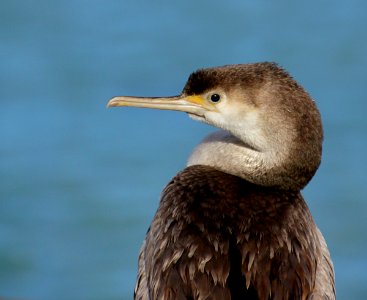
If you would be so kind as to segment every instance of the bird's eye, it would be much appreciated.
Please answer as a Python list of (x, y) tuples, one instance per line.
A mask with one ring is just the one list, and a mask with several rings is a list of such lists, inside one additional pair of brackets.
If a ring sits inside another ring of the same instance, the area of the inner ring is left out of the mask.
[(213, 94), (210, 96), (210, 100), (214, 103), (215, 103), (219, 102), (221, 98), (219, 94)]

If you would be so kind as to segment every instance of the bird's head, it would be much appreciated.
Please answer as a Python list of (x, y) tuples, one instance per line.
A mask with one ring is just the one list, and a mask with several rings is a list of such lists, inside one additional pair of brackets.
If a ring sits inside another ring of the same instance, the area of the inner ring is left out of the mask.
[[(191, 74), (181, 94), (173, 97), (114, 97), (108, 102), (108, 106), (129, 106), (182, 111), (188, 113), (193, 119), (201, 121), (225, 130), (242, 142), (244, 147), (260, 153), (267, 153), (275, 162), (278, 155), (282, 165), (284, 160), (288, 161), (287, 168), (297, 169), (305, 175), (297, 187), (302, 187), (307, 183), (317, 169), (321, 158), (322, 128), (319, 113), (313, 101), (300, 85), (285, 71), (275, 64), (266, 62), (262, 63), (224, 66), (199, 70)], [(292, 160), (296, 162), (289, 163)]]

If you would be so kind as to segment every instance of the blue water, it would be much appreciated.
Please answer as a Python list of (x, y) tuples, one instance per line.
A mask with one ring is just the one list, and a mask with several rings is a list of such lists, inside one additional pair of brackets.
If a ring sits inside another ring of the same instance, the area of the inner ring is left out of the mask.
[(289, 0), (273, 1), (170, 1), (89, 1), (3, 0), (0, 4), (0, 297), (44, 300), (49, 299), (131, 299), (135, 280), (139, 248), (157, 206), (161, 190), (173, 175), (183, 168), (191, 149), (213, 128), (190, 120), (185, 114), (135, 109), (105, 109), (106, 102), (112, 96), (120, 94), (147, 95), (174, 95), (180, 92), (190, 72), (201, 67), (269, 60), (279, 62), (308, 90), (317, 102), (323, 117), (325, 132), (323, 162), (317, 174), (304, 193), (316, 221), (326, 237), (335, 266), (338, 299), (367, 299), (367, 179), (366, 175), (367, 121), (366, 81), (367, 54), (367, 2), (361, 0), (341, 1), (309, 1), (301, 3)]

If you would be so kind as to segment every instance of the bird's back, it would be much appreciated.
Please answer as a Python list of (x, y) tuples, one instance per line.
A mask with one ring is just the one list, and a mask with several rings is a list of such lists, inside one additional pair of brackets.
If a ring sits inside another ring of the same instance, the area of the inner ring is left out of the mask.
[(312, 296), (316, 299), (334, 299), (333, 271), (328, 252), (323, 240), (299, 191), (288, 191), (254, 185), (238, 177), (221, 172), (207, 166), (196, 165), (184, 169), (169, 183), (163, 192), (160, 205), (148, 232), (139, 257), (139, 272), (134, 299), (304, 299)]

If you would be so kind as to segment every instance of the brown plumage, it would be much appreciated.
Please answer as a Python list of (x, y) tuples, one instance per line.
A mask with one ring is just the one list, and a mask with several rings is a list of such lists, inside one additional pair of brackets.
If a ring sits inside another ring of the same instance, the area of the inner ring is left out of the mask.
[(195, 150), (188, 162), (188, 167), (175, 176), (163, 191), (159, 207), (146, 236), (139, 258), (139, 270), (134, 299), (335, 299), (334, 277), (332, 264), (324, 239), (314, 222), (300, 191), (312, 177), (317, 169), (321, 159), (322, 131), (320, 116), (314, 103), (309, 96), (283, 69), (272, 63), (258, 63), (256, 64), (227, 66), (201, 70), (192, 74), (180, 96), (165, 98), (116, 97), (109, 102), (109, 106), (135, 106), (186, 111), (194, 118), (224, 129), (209, 136)]

